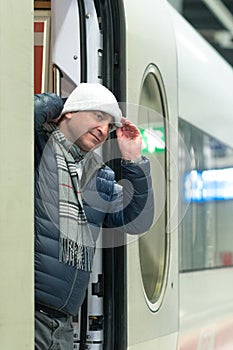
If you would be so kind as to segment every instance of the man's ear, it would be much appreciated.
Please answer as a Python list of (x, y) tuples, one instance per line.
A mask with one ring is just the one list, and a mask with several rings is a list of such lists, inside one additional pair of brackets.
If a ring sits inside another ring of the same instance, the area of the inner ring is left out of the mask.
[(68, 112), (64, 114), (64, 117), (68, 119), (71, 119), (73, 115), (73, 113), (72, 112)]
[(66, 119), (71, 119), (72, 117), (72, 113), (70, 112), (68, 112), (64, 114), (59, 116), (59, 117), (53, 120), (53, 122), (57, 124), (58, 125), (62, 124), (60, 123), (62, 122)]

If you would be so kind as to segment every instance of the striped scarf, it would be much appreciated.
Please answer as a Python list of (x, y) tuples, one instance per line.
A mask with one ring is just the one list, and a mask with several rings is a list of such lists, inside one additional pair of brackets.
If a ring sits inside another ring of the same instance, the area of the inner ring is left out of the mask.
[(60, 228), (59, 251), (59, 261), (70, 265), (75, 266), (79, 269), (87, 271), (91, 271), (91, 269), (94, 253), (94, 244), (92, 235), (88, 225), (86, 216), (83, 207), (81, 195), (79, 187), (79, 182), (76, 165), (75, 163), (80, 161), (84, 158), (85, 152), (80, 151), (79, 147), (67, 140), (54, 123), (45, 123), (43, 126), (45, 131), (51, 135), (58, 169), (59, 205), (59, 222)]

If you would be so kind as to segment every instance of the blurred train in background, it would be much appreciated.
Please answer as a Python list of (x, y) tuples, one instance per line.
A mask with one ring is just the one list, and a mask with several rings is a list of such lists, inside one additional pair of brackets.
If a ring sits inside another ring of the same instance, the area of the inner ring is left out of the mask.
[[(118, 0), (66, 0), (34, 1), (34, 89), (32, 83), (33, 79), (30, 29), (31, 11), (29, 1), (22, 0), (14, 16), (16, 25), (11, 24), (7, 39), (12, 40), (20, 33), (21, 46), (16, 48), (17, 58), (14, 63), (13, 52), (4, 41), (5, 55), (1, 53), (1, 66), (4, 61), (6, 69), (1, 68), (3, 79), (1, 86), (1, 157), (2, 169), (0, 174), (1, 188), (1, 278), (3, 282), (1, 307), (0, 346), (7, 349), (33, 349), (33, 155), (32, 94), (53, 91), (65, 98), (81, 82), (100, 82), (114, 92), (126, 116), (139, 126), (143, 137), (143, 152), (150, 159), (155, 193), (155, 219), (151, 230), (138, 238), (114, 234), (105, 246), (103, 240), (99, 242), (92, 276), (86, 299), (74, 323), (75, 349), (124, 350), (233, 350), (233, 249), (232, 226), (233, 198), (233, 101), (232, 97), (233, 69), (165, 0), (148, 0), (141, 2)], [(110, 146), (102, 150), (120, 179), (118, 163)], [(2, 6), (1, 17), (7, 26), (8, 10)], [(9, 338), (13, 332), (18, 340)], [(22, 24), (25, 14), (27, 26)]]

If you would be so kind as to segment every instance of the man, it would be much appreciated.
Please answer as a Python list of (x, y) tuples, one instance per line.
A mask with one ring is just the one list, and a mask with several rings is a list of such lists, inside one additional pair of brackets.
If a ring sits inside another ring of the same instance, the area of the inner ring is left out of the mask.
[[(81, 83), (70, 95), (63, 106), (63, 100), (54, 94), (35, 95), (35, 257), (35, 348), (39, 350), (52, 349), (73, 349), (73, 333), (71, 323), (71, 316), (77, 315), (84, 298), (91, 271), (96, 239), (103, 224), (108, 229), (114, 228), (133, 234), (142, 233), (149, 229), (153, 219), (153, 195), (151, 185), (149, 162), (146, 158), (141, 156), (142, 139), (136, 126), (124, 118), (113, 94), (101, 84)], [(120, 151), (122, 155), (122, 168), (123, 178), (129, 180), (133, 187), (133, 191), (118, 185), (114, 180), (114, 172), (102, 162), (94, 150), (107, 140), (109, 132), (115, 128)]]

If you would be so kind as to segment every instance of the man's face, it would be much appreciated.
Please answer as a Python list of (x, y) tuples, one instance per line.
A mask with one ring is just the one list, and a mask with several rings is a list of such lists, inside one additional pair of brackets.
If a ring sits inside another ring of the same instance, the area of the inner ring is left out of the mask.
[(81, 150), (88, 151), (92, 150), (98, 147), (105, 142), (107, 138), (109, 133), (113, 127), (113, 117), (108, 114), (98, 111), (79, 111), (81, 112), (70, 113), (66, 113), (65, 117), (64, 122), (60, 124), (60, 129), (69, 140), (79, 146)]

